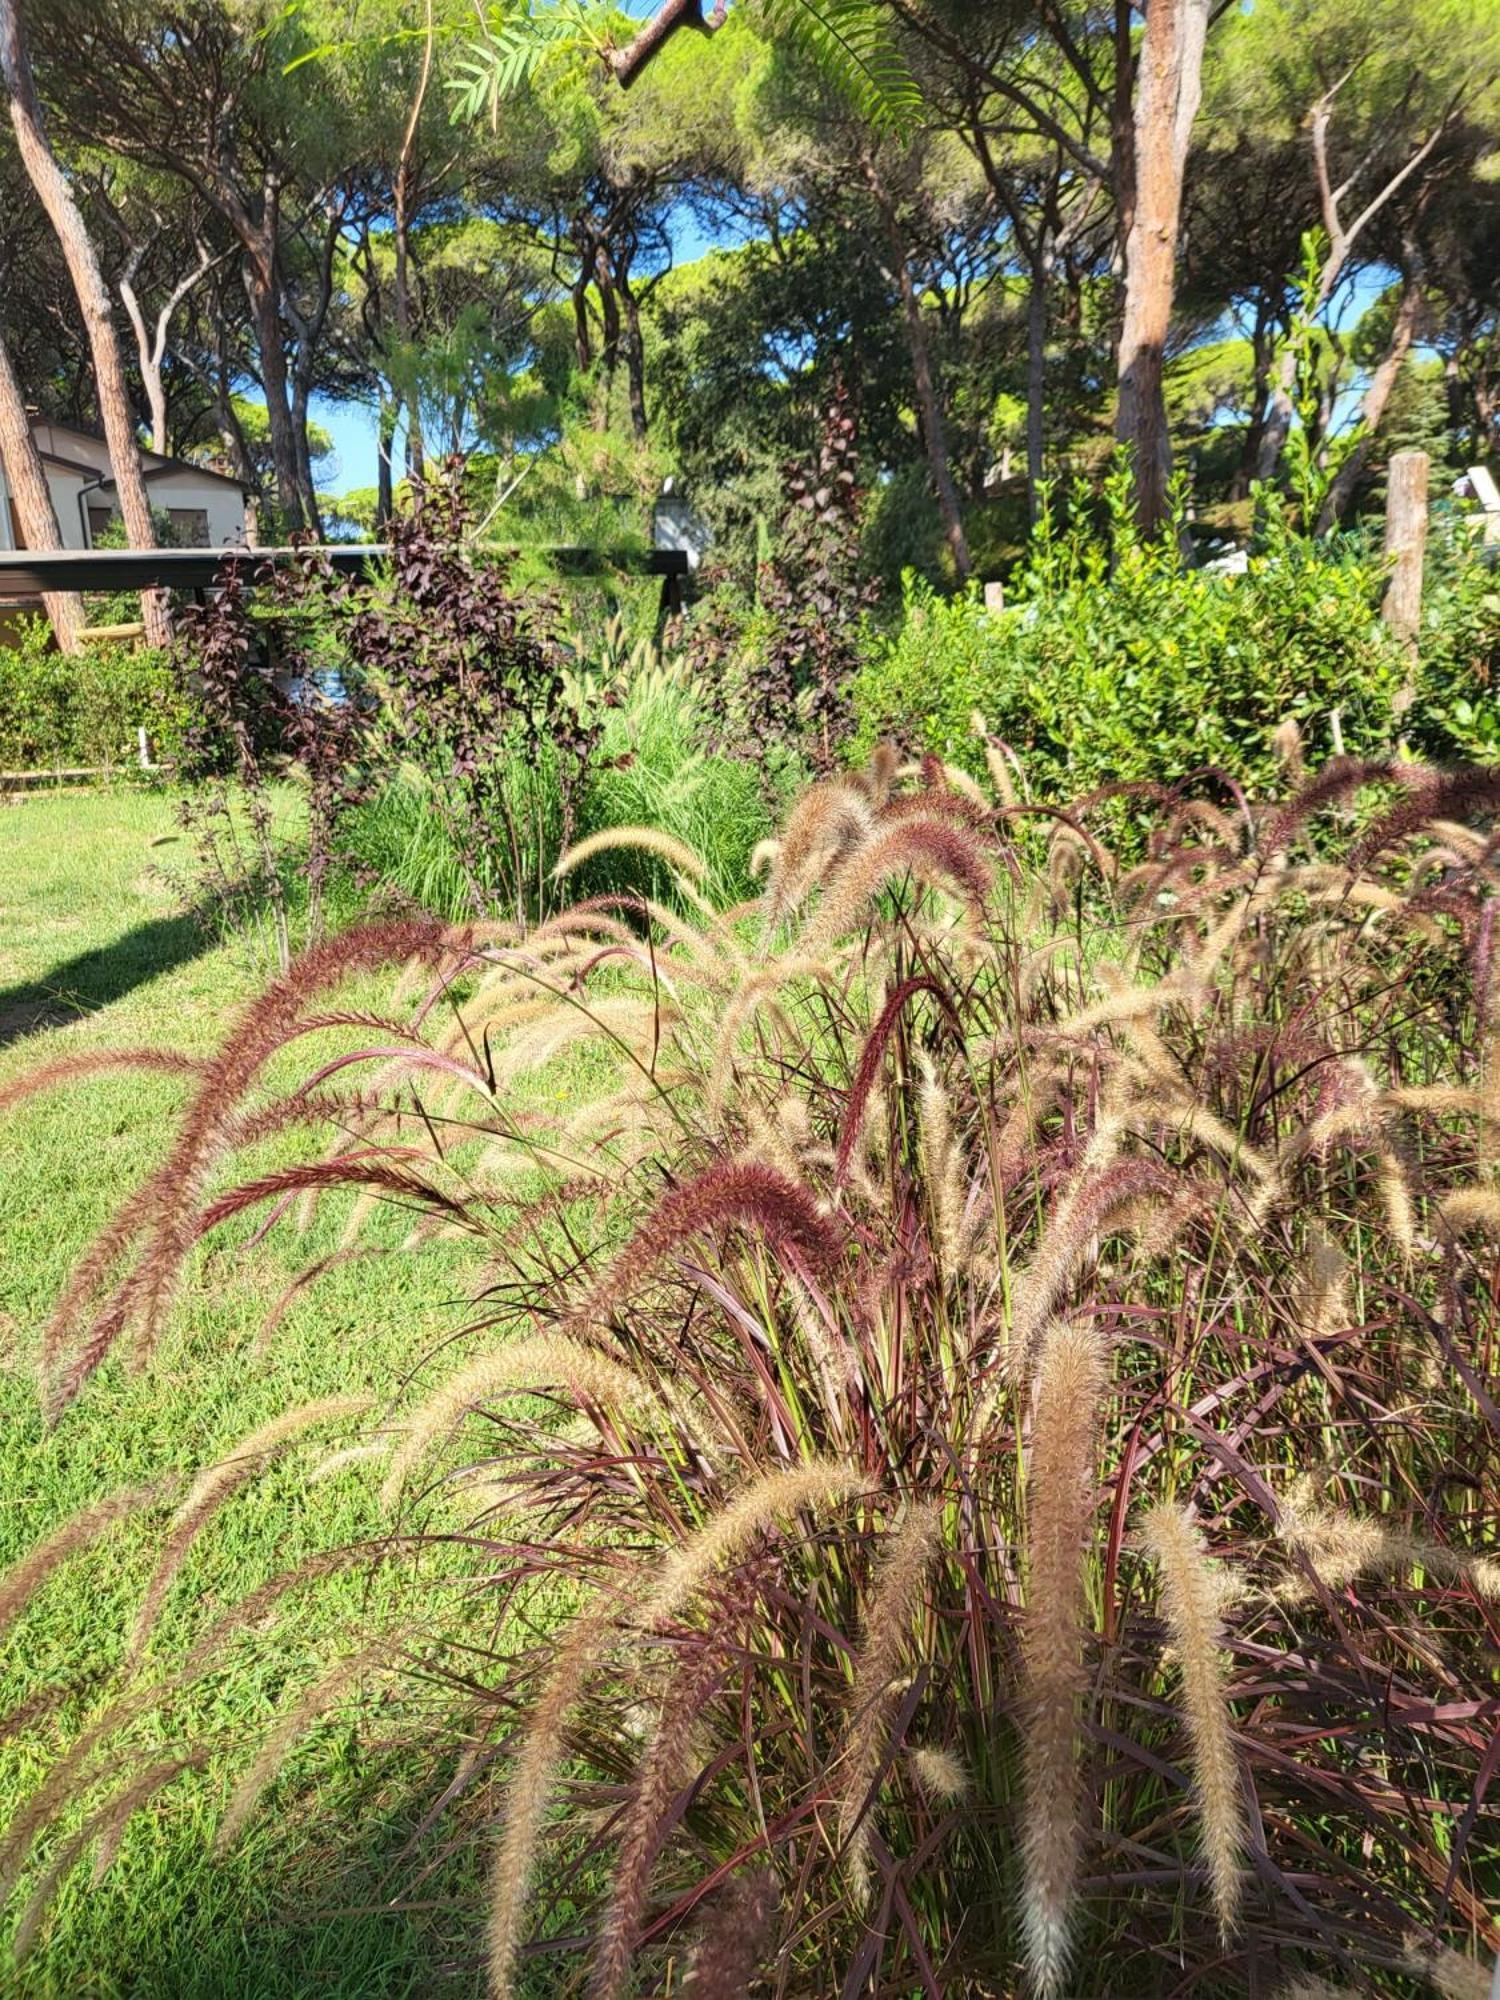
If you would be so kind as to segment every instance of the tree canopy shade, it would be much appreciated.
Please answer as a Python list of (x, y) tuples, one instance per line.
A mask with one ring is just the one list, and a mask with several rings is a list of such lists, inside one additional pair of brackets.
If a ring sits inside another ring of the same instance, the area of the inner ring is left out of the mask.
[[(471, 0), (17, 0), (42, 132), (76, 222), (64, 242), (39, 199), (16, 129), (0, 134), (0, 206), (13, 271), (0, 320), (24, 399), (50, 414), (147, 436), (156, 449), (209, 457), (255, 487), (285, 530), (320, 523), (317, 408), (364, 406), (380, 441), (372, 517), (386, 521), (437, 455), (479, 451), (508, 507), (637, 509), (669, 469), (693, 483), (745, 559), (786, 462), (816, 447), (820, 411), (839, 380), (853, 395), (879, 566), (954, 577), (1013, 557), (1049, 483), (1096, 471), (1116, 439), (1133, 455), (1142, 521), (1165, 525), (1171, 467), (1189, 483), (1200, 532), (1241, 526), (1256, 478), (1295, 483), (1307, 452), (1326, 525), (1352, 516), (1378, 491), (1392, 425), (1413, 426), (1458, 462), (1493, 448), (1496, 402), (1497, 1), (1151, 0), (731, 0), (621, 12), (599, 0), (476, 7)], [(687, 233), (720, 247), (695, 275), (677, 268)], [(80, 247), (98, 274), (79, 292)]]

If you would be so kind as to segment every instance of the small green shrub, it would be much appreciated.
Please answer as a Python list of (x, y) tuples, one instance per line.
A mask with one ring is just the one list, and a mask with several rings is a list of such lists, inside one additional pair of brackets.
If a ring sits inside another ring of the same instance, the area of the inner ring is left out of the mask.
[(39, 618), (23, 622), (18, 645), (0, 649), (0, 769), (14, 770), (136, 764), (138, 728), (145, 726), (155, 758), (166, 762), (178, 756), (195, 710), (165, 652), (110, 643), (90, 644), (71, 657), (55, 651), (47, 622)]
[[(638, 646), (625, 666), (617, 695), (600, 709), (606, 719), (580, 811), (580, 832), (586, 836), (610, 827), (646, 824), (688, 845), (705, 864), (704, 892), (725, 905), (754, 893), (746, 865), (755, 845), (773, 830), (765, 792), (753, 764), (712, 751), (703, 734), (707, 704), (700, 686), (679, 661), (660, 659), (652, 649)], [(671, 894), (670, 871), (650, 853), (619, 849), (598, 856), (579, 883), (595, 892), (636, 888), (657, 897)]]
[(1292, 532), (1279, 510), (1269, 507), (1246, 574), (1183, 569), (1171, 544), (1142, 542), (1132, 529), (1121, 484), (1109, 483), (1109, 533), (1080, 525), (1060, 533), (1044, 520), (1002, 613), (988, 614), (977, 592), (947, 600), (908, 576), (904, 617), (894, 634), (878, 642), (856, 681), (856, 756), (887, 734), (977, 771), (984, 753), (970, 722), (976, 709), (1020, 758), (1035, 793), (1061, 799), (1118, 781), (1175, 781), (1210, 765), (1259, 790), (1276, 782), (1275, 729), (1289, 717), (1300, 723), (1310, 758), (1319, 762), (1342, 743), (1352, 753), (1380, 751), (1404, 735), (1435, 756), (1491, 754), (1500, 735), (1478, 668), (1500, 641), (1500, 601), (1480, 564), (1460, 560), (1434, 600), (1413, 709), (1402, 713), (1409, 662), (1379, 621), (1383, 573), (1380, 557), (1355, 538), (1315, 541)]

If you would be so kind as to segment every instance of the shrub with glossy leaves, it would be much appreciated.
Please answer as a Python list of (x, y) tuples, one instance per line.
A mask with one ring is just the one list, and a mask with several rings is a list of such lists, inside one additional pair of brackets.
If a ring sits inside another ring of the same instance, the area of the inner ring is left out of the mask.
[(873, 649), (854, 686), (859, 754), (888, 734), (981, 772), (970, 720), (976, 710), (1021, 759), (1035, 797), (1058, 803), (1115, 781), (1176, 781), (1213, 766), (1258, 793), (1278, 782), (1274, 732), (1289, 717), (1300, 723), (1310, 764), (1339, 753), (1384, 754), (1402, 737), (1431, 756), (1489, 755), (1498, 739), (1488, 672), (1500, 637), (1500, 607), (1492, 573), (1470, 555), (1445, 566), (1432, 592), (1413, 702), (1406, 704), (1412, 664), (1380, 622), (1384, 572), (1379, 554), (1354, 537), (1322, 542), (1291, 532), (1272, 497), (1264, 502), (1262, 532), (1244, 575), (1182, 567), (1174, 543), (1139, 539), (1119, 480), (1106, 484), (1111, 518), (1106, 536), (1076, 522), (1060, 532), (1045, 517), (999, 614), (988, 613), (977, 591), (947, 599), (911, 577), (899, 626)]

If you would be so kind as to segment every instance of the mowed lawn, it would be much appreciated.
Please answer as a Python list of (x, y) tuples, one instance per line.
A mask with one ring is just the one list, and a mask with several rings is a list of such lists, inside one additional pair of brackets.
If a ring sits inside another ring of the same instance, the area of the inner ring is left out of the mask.
[[(437, 1616), (470, 1617), (456, 1593), (420, 1586), (411, 1564), (354, 1568), (287, 1595), (275, 1615), (236, 1638), (221, 1670), (148, 1716), (125, 1740), (144, 1753), (214, 1751), (134, 1820), (100, 1881), (85, 1856), (23, 1963), (0, 1943), (0, 1992), (8, 1996), (366, 1996), (476, 1992), (477, 1859), (446, 1823), (420, 1845), (434, 1867), (398, 1853), (445, 1782), (462, 1742), (444, 1743), (442, 1687), (432, 1689), (422, 1730), (406, 1727), (404, 1698), (343, 1704), (311, 1729), (237, 1849), (211, 1860), (210, 1840), (231, 1785), (277, 1718), (335, 1660), (404, 1621), (430, 1635)], [(190, 1473), (290, 1404), (365, 1389), (384, 1402), (462, 1325), (466, 1267), (449, 1246), (343, 1264), (300, 1296), (263, 1352), (257, 1336), (286, 1279), (337, 1240), (337, 1216), (257, 1247), (212, 1249), (192, 1270), (167, 1340), (144, 1372), (112, 1359), (51, 1433), (40, 1422), (36, 1368), (40, 1330), (74, 1259), (115, 1205), (161, 1156), (184, 1085), (136, 1073), (90, 1078), (32, 1100), (0, 1120), (0, 1569), (85, 1502), (173, 1467)], [(143, 1042), (210, 1048), (260, 976), (243, 946), (208, 943), (161, 870), (185, 866), (169, 801), (144, 792), (35, 797), (0, 808), (0, 1079), (69, 1051)], [(0, 1820), (8, 1821), (70, 1741), (118, 1692), (125, 1635), (167, 1517), (160, 1511), (125, 1522), (54, 1574), (0, 1652)], [(320, 1430), (238, 1493), (209, 1527), (174, 1587), (148, 1657), (163, 1677), (188, 1641), (245, 1592), (314, 1551), (381, 1534), (377, 1466), (366, 1461), (309, 1483), (349, 1428)], [(59, 1838), (41, 1841), (6, 1915), (6, 1939)], [(97, 1808), (128, 1773), (105, 1749), (87, 1805)]]

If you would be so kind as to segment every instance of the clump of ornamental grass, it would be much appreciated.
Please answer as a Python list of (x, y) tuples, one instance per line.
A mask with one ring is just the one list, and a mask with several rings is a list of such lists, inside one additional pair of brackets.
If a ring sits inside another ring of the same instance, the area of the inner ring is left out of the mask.
[[(316, 1475), (371, 1481), (393, 1536), (325, 1561), (400, 1560), (441, 1538), (490, 1637), (453, 1680), (448, 1720), (469, 1747), (443, 1795), (489, 1859), (489, 1906), (474, 1915), (491, 1991), (1113, 1995), (1266, 1991), (1409, 1991), (1495, 1949), (1496, 1527), (1500, 1254), (1492, 951), (1500, 774), (1337, 760), (1276, 802), (1135, 786), (1132, 810), (1155, 821), (1141, 861), (1121, 866), (1102, 837), (1115, 793), (1046, 809), (997, 749), (991, 798), (931, 762), (826, 780), (794, 808), (755, 905), (714, 910), (692, 855), (638, 827), (617, 836), (673, 868), (680, 905), (592, 898), (525, 932), (377, 926), (300, 961), (198, 1066), (166, 1164), (86, 1252), (53, 1321), (45, 1395), (58, 1423), (125, 1330), (145, 1363), (205, 1236), (295, 1235), (325, 1206), (343, 1217), (342, 1247), (292, 1281), (306, 1299), (337, 1258), (372, 1252), (376, 1216), (399, 1213), (410, 1245), (449, 1234), (473, 1252), (473, 1310), (430, 1364), (316, 1458), (295, 1417), (208, 1468), (182, 1498), (148, 1488), (101, 1501), (0, 1585), (0, 1606), (20, 1621), (46, 1573), (100, 1533), (156, 1539), (155, 1577), (100, 1718), (45, 1774), (0, 1853), (9, 1881), (32, 1869), (24, 1932), (99, 1827), (223, 1752), (143, 1740), (168, 1688), (279, 1616), (293, 1582), (272, 1583), (171, 1649), (153, 1622), (188, 1547), (211, 1535), (246, 1468), (295, 1448)], [(380, 1676), (386, 1701), (421, 1654), (421, 1591), (410, 1632), (350, 1635), (240, 1769), (222, 1840), (236, 1837), (303, 1728)], [(341, 1007), (338, 986), (403, 966), (383, 1011)], [(102, 1804), (91, 1790), (120, 1731), (134, 1759)]]

